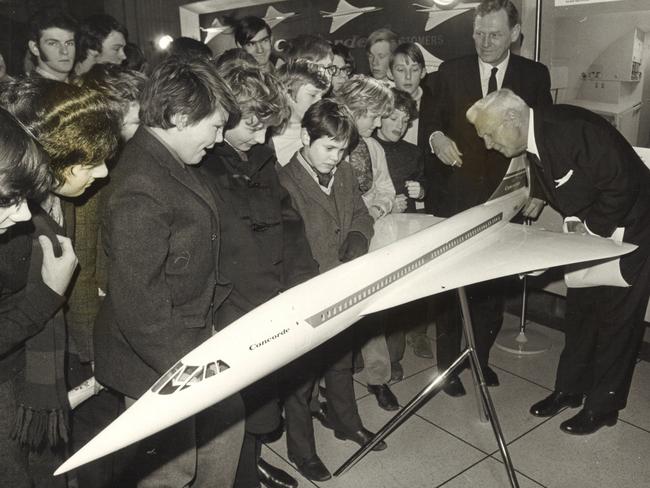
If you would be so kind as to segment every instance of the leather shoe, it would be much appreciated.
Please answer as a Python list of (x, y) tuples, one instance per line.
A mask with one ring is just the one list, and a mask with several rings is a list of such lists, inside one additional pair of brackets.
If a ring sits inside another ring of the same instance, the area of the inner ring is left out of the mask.
[(404, 375), (404, 373), (402, 365), (397, 361), (391, 363), (391, 376), (390, 381), (393, 382), (397, 382), (402, 380)]
[(329, 421), (327, 417), (328, 407), (326, 402), (320, 402), (318, 411), (312, 411), (311, 414), (312, 417), (320, 422), (322, 426), (328, 429), (332, 429), (332, 426)]
[(395, 396), (386, 384), (376, 385), (367, 384), (367, 389), (370, 393), (374, 394), (377, 400), (379, 406), (383, 409), (389, 411), (394, 411), (399, 409), (399, 405), (396, 397)]
[(495, 387), (500, 385), (498, 377), (494, 370), (493, 370), (488, 366), (486, 366), (483, 370), (483, 375), (486, 385), (490, 387)]
[(613, 426), (617, 423), (618, 411), (614, 411), (605, 413), (600, 413), (594, 412), (584, 409), (582, 409), (577, 415), (566, 421), (560, 424), (560, 429), (567, 433), (575, 435), (583, 435), (592, 434), (604, 426)]
[(331, 479), (331, 474), (316, 453), (312, 458), (299, 462), (295, 460), (289, 455), (289, 458), (296, 466), (299, 472), (305, 477), (313, 481), (325, 481)]
[(538, 417), (549, 417), (558, 413), (562, 408), (567, 407), (575, 408), (581, 406), (582, 402), (582, 394), (570, 394), (559, 391), (555, 391), (547, 397), (531, 406), (530, 411), (531, 414)]
[(433, 354), (430, 339), (425, 335), (427, 334), (414, 334), (410, 336), (410, 343), (412, 347), (414, 354), (419, 357), (429, 359), (433, 358)]
[(267, 463), (267, 462), (260, 458), (257, 465), (258, 473), (261, 482), (268, 488), (296, 488), (298, 484), (297, 480), (284, 471)]
[(466, 395), (466, 391), (459, 377), (454, 375), (449, 377), (449, 378), (443, 387), (443, 391), (448, 395), (452, 397), (458, 397)]
[[(361, 429), (351, 434), (343, 433), (345, 432), (335, 431), (335, 437), (342, 440), (350, 440), (356, 443), (362, 447), (368, 443), (374, 438), (375, 434), (374, 434), (365, 428), (363, 426)], [(375, 451), (381, 451), (387, 448), (386, 443), (382, 440), (375, 445), (372, 450)]]

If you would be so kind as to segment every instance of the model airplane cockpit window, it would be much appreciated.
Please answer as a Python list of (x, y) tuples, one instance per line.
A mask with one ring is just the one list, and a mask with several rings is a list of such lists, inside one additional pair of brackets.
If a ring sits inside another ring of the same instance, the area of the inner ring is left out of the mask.
[(216, 362), (211, 362), (204, 366), (184, 366), (181, 361), (177, 363), (156, 382), (152, 388), (152, 392), (164, 395), (168, 395), (176, 392), (179, 388), (183, 390), (205, 379), (213, 376), (230, 368), (228, 364), (218, 359)]

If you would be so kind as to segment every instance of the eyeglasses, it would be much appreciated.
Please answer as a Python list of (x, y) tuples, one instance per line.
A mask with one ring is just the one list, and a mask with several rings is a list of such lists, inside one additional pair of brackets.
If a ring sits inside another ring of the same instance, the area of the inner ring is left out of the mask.
[(330, 65), (323, 68), (332, 76), (336, 76), (341, 75), (349, 76), (352, 72), (352, 67), (348, 65), (342, 66), (344, 67), (339, 67), (335, 65)]

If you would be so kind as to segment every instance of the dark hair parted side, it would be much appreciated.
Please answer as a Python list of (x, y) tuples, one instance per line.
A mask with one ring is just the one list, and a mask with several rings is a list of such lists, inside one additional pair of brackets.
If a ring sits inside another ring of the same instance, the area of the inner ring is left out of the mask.
[(261, 18), (254, 16), (246, 16), (236, 21), (233, 34), (236, 44), (242, 47), (250, 42), (252, 38), (256, 36), (261, 30), (265, 30), (270, 37), (272, 34), (270, 26)]
[(87, 87), (100, 92), (113, 106), (114, 110), (118, 111), (124, 116), (128, 111), (132, 102), (137, 102), (142, 91), (146, 80), (146, 76), (140, 72), (129, 69), (120, 65), (110, 64), (94, 64), (89, 71), (74, 79), (72, 82), (78, 86)]
[(59, 28), (76, 34), (79, 26), (76, 20), (71, 16), (60, 9), (52, 8), (48, 8), (37, 11), (29, 20), (29, 26), (28, 39), (38, 44), (43, 31), (49, 28)]
[(350, 152), (357, 146), (359, 138), (358, 132), (352, 115), (346, 107), (332, 99), (326, 98), (315, 103), (308, 108), (303, 117), (302, 122), (302, 126), (307, 132), (310, 138), (310, 145), (322, 137), (327, 137), (337, 141), (347, 141), (347, 152)]
[(391, 88), (394, 100), (394, 110), (400, 110), (409, 115), (409, 121), (417, 119), (419, 115), (417, 107), (417, 104), (410, 94), (402, 91), (395, 88)]
[(39, 77), (32, 77), (9, 82), (0, 96), (0, 104), (21, 121), (41, 145), (48, 155), (57, 182), (63, 182), (65, 169), (75, 165), (98, 166), (113, 156), (118, 146), (121, 114), (114, 111), (104, 97), (97, 91)]
[(289, 61), (278, 68), (277, 73), (279, 78), (284, 85), (289, 95), (295, 100), (296, 95), (301, 86), (307, 84), (311, 84), (317, 88), (323, 90), (327, 90), (330, 85), (330, 80), (326, 71), (320, 66), (312, 62), (305, 59), (298, 59)]
[(98, 14), (89, 17), (84, 20), (79, 27), (76, 39), (77, 43), (76, 57), (79, 62), (84, 61), (88, 55), (88, 50), (102, 51), (102, 44), (111, 32), (115, 31), (120, 32), (126, 40), (128, 37), (127, 29), (114, 18), (108, 15)]
[(313, 62), (317, 62), (328, 56), (333, 57), (331, 43), (319, 35), (303, 34), (287, 41), (283, 51), (283, 57), (285, 61), (300, 59), (305, 59)]
[(254, 117), (260, 122), (272, 127), (278, 126), (284, 123), (290, 116), (290, 108), (284, 86), (277, 77), (255, 66), (246, 66), (234, 64), (224, 66), (218, 72), (231, 89), (239, 107), (242, 119)]
[(140, 99), (140, 118), (143, 125), (170, 130), (175, 125), (172, 119), (175, 115), (186, 115), (190, 125), (195, 124), (219, 110), (223, 110), (229, 117), (229, 124), (236, 124), (239, 119), (239, 111), (237, 101), (231, 91), (222, 79), (213, 63), (201, 58), (186, 59), (170, 56), (161, 61), (153, 70), (143, 89)]
[(403, 55), (407, 57), (412, 62), (419, 64), (422, 69), (425, 70), (425, 62), (423, 54), (419, 47), (414, 43), (410, 42), (406, 42), (397, 46), (393, 52), (390, 59), (389, 65), (392, 70), (394, 62), (397, 55)]
[(6, 207), (26, 198), (39, 201), (45, 198), (51, 189), (53, 179), (47, 156), (35, 140), (24, 129), (21, 123), (8, 112), (0, 108), (0, 207)]
[(520, 23), (519, 13), (515, 5), (509, 0), (482, 0), (478, 6), (476, 6), (474, 14), (475, 18), (481, 16), (481, 17), (491, 13), (499, 11), (503, 9), (507, 13), (509, 28), (511, 29)]

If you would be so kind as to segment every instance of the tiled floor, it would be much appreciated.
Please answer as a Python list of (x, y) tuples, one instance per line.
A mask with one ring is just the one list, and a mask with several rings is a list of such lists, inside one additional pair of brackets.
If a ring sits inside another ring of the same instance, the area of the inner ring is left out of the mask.
[[(559, 430), (559, 424), (575, 411), (564, 411), (549, 419), (536, 418), (527, 413), (531, 404), (547, 395), (553, 387), (555, 370), (564, 339), (562, 333), (533, 323), (528, 330), (537, 330), (549, 337), (552, 345), (549, 351), (535, 356), (521, 357), (493, 348), (490, 362), (499, 376), (501, 387), (489, 389), (521, 487), (578, 488), (637, 488), (650, 486), (650, 464), (647, 457), (650, 446), (650, 364), (642, 361), (637, 365), (627, 408), (620, 413), (620, 419), (616, 426), (602, 429), (594, 435), (582, 437), (566, 435)], [(347, 473), (323, 483), (314, 483), (302, 477), (287, 460), (285, 437), (263, 448), (263, 457), (296, 476), (302, 487), (318, 486), (336, 488), (360, 487), (383, 488), (463, 488), (467, 487), (502, 488), (510, 486), (490, 424), (479, 421), (477, 400), (469, 371), (460, 375), (469, 393), (463, 398), (452, 398), (440, 392), (410, 419), (387, 438), (388, 450), (370, 453)], [(436, 375), (435, 361), (415, 357), (408, 346), (403, 364), (406, 378), (391, 387), (403, 406)], [(315, 422), (317, 452), (332, 473), (357, 449), (356, 444), (335, 439), (332, 432)], [(355, 385), (360, 413), (367, 428), (375, 431), (392, 417), (378, 407), (374, 398), (367, 393), (362, 372), (357, 376)], [(503, 334), (518, 327), (518, 318), (507, 315)]]

